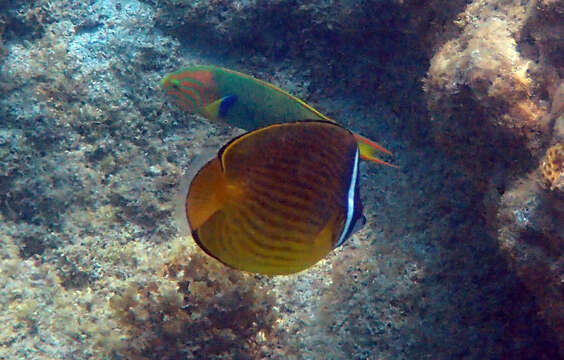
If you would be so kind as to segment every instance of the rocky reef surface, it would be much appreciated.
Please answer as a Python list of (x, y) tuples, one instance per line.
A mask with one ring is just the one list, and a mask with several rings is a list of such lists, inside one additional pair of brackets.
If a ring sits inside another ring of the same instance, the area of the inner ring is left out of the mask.
[[(564, 356), (564, 30), (564, 2), (555, 0), (513, 1), (319, 0), (309, 1), (139, 0), (113, 1), (8, 0), (0, 3), (0, 316), (0, 358), (15, 359), (555, 359)], [(354, 130), (378, 141), (394, 152), (400, 170), (361, 163), (361, 191), (368, 223), (361, 231), (314, 268), (293, 276), (269, 278), (230, 270), (201, 253), (176, 220), (175, 206), (183, 173), (192, 167), (194, 157), (206, 147), (217, 147), (241, 132), (185, 113), (171, 104), (158, 86), (163, 75), (186, 64), (213, 64), (236, 69), (279, 85)]]

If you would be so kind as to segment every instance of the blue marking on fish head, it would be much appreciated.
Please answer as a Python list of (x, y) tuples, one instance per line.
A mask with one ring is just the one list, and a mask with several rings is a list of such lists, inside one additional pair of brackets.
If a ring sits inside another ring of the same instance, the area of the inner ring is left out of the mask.
[(238, 98), (237, 95), (230, 95), (223, 98), (219, 107), (218, 116), (219, 117), (221, 118), (226, 116), (229, 110), (236, 102)]

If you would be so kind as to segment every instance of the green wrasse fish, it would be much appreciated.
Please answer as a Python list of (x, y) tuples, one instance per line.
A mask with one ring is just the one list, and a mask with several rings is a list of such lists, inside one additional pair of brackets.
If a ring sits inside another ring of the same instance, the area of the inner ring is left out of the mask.
[(194, 240), (208, 255), (233, 268), (250, 272), (272, 275), (289, 274), (301, 271), (311, 266), (327, 255), (332, 249), (342, 244), (357, 228), (365, 223), (358, 188), (359, 147), (357, 141), (351, 132), (335, 123), (314, 120), (275, 124), (249, 132), (232, 140), (223, 147), (215, 157), (200, 169), (191, 182), (185, 199), (185, 212)]
[[(161, 81), (162, 86), (167, 94), (173, 97), (182, 108), (188, 111), (197, 113), (209, 119), (222, 121), (232, 126), (250, 131), (273, 124), (304, 119), (311, 119), (335, 122), (334, 120), (324, 115), (309, 105), (272, 84), (254, 78), (239, 72), (223, 68), (211, 66), (191, 66), (166, 75)], [(390, 151), (370, 140), (358, 134), (354, 134), (359, 146), (361, 158), (367, 160), (390, 166), (397, 167), (376, 157), (376, 152), (381, 151), (391, 156)]]

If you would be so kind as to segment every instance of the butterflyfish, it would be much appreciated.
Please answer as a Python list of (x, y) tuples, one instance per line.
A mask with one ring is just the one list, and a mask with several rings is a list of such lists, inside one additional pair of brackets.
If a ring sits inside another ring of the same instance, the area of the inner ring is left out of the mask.
[(289, 274), (301, 271), (313, 265), (323, 258), (334, 248), (344, 243), (347, 238), (365, 222), (358, 188), (359, 148), (356, 140), (350, 131), (334, 123), (322, 121), (300, 121), (271, 125), (248, 132), (224, 145), (218, 153), (199, 170), (191, 182), (185, 200), (185, 214), (194, 240), (208, 255), (233, 268), (249, 272), (271, 275)]
[[(323, 114), (300, 99), (269, 83), (236, 71), (214, 66), (192, 66), (167, 74), (161, 81), (161, 85), (166, 93), (173, 98), (180, 107), (188, 111), (197, 113), (211, 120), (218, 120), (239, 128), (249, 131), (273, 124), (304, 119), (322, 120), (332, 122), (337, 122)], [(391, 156), (390, 151), (371, 140), (358, 134), (353, 134), (359, 145), (360, 154), (362, 159), (390, 166), (397, 167), (382, 160), (376, 156), (377, 152), (383, 152)]]

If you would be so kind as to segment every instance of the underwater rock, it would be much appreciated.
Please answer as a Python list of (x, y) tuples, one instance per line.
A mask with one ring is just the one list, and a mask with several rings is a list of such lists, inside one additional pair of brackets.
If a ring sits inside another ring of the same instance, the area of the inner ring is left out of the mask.
[[(0, 333), (0, 358), (67, 359), (106, 358), (111, 359), (181, 357), (254, 359), (486, 358), (556, 358), (553, 336), (536, 313), (549, 314), (550, 293), (539, 307), (498, 253), (494, 239), (484, 235), (483, 205), (473, 177), (465, 174), (430, 141), (431, 128), (421, 86), (431, 55), (446, 41), (461, 34), (454, 20), (468, 1), (373, 0), (327, 1), (125, 0), (121, 1), (8, 0), (0, 2), (0, 30), (2, 37), (0, 81), (0, 245), (0, 319), (5, 326)], [(313, 269), (292, 277), (267, 279), (230, 271), (197, 253), (183, 250), (177, 258), (169, 259), (170, 241), (176, 234), (171, 207), (182, 173), (194, 164), (191, 159), (204, 148), (218, 146), (235, 136), (237, 132), (172, 109), (157, 87), (162, 75), (183, 65), (206, 63), (235, 68), (273, 83), (310, 102), (340, 122), (384, 141), (395, 152), (399, 171), (361, 164), (361, 193), (369, 222), (365, 230)], [(528, 33), (532, 46), (516, 38), (518, 59), (533, 59), (536, 51), (555, 65), (562, 59), (552, 50), (559, 33), (557, 2), (542, 1), (519, 33), (511, 30), (508, 37)], [(518, 101), (529, 99), (540, 108), (551, 103), (547, 124), (562, 135), (557, 119), (562, 105), (558, 73), (545, 67), (546, 73), (531, 72), (529, 91), (520, 91)], [(534, 229), (558, 234), (557, 229), (540, 220)], [(546, 146), (562, 142), (562, 137), (540, 142), (543, 156)], [(536, 78), (552, 83), (537, 95)], [(501, 217), (509, 229), (522, 217)], [(495, 111), (500, 94), (482, 112)], [(549, 200), (539, 207), (539, 214), (550, 212)], [(513, 143), (499, 142), (497, 148), (506, 151)], [(551, 279), (546, 289), (557, 289)]]
[[(514, 162), (515, 157), (526, 160), (528, 155), (538, 155), (548, 139), (554, 117), (549, 106), (554, 99), (559, 82), (558, 70), (561, 66), (561, 59), (556, 59), (553, 54), (563, 43), (553, 38), (564, 31), (564, 13), (555, 2), (546, 2), (542, 7), (534, 1), (518, 3), (474, 1), (455, 20), (460, 27), (460, 34), (445, 43), (432, 58), (424, 87), (433, 120), (433, 131), (435, 139), (456, 156), (465, 166), (486, 169), (490, 166), (490, 156), (512, 168), (526, 166), (526, 161)], [(542, 26), (532, 25), (543, 22)], [(549, 52), (547, 43), (551, 43)], [(468, 152), (476, 155), (467, 156)], [(518, 151), (510, 149), (516, 147)]]
[(554, 145), (546, 152), (547, 145), (561, 143), (564, 135), (564, 95), (562, 75), (562, 57), (554, 54), (562, 54), (564, 26), (564, 11), (562, 1), (531, 1), (519, 2), (493, 1), (473, 1), (458, 17), (455, 23), (460, 27), (459, 34), (443, 44), (433, 57), (424, 84), (428, 107), (432, 118), (432, 133), (436, 143), (452, 156), (485, 191), (484, 203), (488, 225), (496, 235), (499, 246), (507, 258), (511, 267), (536, 296), (542, 317), (557, 334), (563, 334), (564, 314), (563, 290), (561, 280), (563, 271), (564, 235), (560, 224), (564, 223), (564, 211), (560, 189), (561, 154), (560, 145)]
[[(552, 191), (544, 187), (541, 183), (539, 172), (535, 171), (522, 179), (516, 180), (502, 196), (497, 218), (498, 226), (498, 244), (509, 262), (510, 266), (522, 280), (527, 288), (535, 294), (540, 315), (559, 338), (559, 343), (564, 345), (564, 284), (562, 280), (564, 275), (564, 207), (564, 192), (556, 189)], [(563, 356), (564, 350), (561, 345), (560, 351)]]

